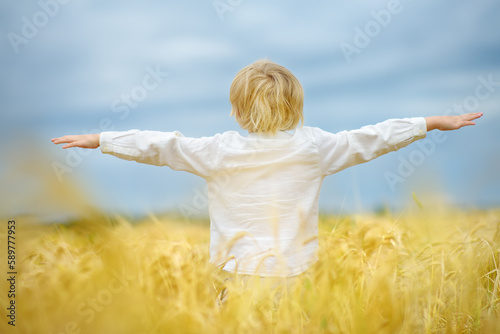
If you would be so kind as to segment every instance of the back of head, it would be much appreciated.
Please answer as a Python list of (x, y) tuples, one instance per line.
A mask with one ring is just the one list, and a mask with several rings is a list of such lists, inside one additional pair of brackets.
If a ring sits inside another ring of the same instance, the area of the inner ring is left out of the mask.
[(293, 130), (299, 122), (303, 122), (303, 104), (304, 94), (301, 84), (291, 72), (284, 67), (267, 60), (260, 60), (239, 71), (232, 83), (230, 90), (230, 101), (232, 105), (231, 116), (235, 116), (241, 127), (250, 132), (258, 132), (275, 133), (279, 131)]

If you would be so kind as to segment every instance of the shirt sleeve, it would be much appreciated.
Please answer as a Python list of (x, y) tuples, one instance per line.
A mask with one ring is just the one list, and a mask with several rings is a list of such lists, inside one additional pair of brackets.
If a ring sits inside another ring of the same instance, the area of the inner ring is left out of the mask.
[(218, 151), (220, 139), (220, 134), (210, 137), (194, 138), (184, 137), (179, 131), (171, 132), (145, 131), (133, 130), (122, 132), (103, 132), (100, 136), (100, 146), (102, 153), (113, 155), (122, 159), (135, 161), (141, 163), (162, 166), (168, 166), (175, 170), (186, 171), (205, 178), (209, 176), (215, 165), (215, 158)]
[(315, 128), (314, 135), (318, 146), (319, 162), (323, 175), (329, 175), (340, 171), (351, 166), (363, 163), (371, 160), (386, 153), (400, 149), (419, 139), (425, 138), (427, 131), (425, 118), (421, 117), (417, 118), (390, 119), (375, 125), (366, 126), (356, 130), (348, 131), (344, 131), (334, 134)]

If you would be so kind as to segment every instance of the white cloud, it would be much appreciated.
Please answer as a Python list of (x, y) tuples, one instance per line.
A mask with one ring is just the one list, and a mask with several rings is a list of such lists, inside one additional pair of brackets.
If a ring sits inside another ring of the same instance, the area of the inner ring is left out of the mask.
[(157, 61), (178, 66), (196, 66), (197, 63), (201, 62), (203, 63), (211, 61), (223, 61), (236, 55), (236, 50), (227, 42), (217, 39), (212, 39), (204, 37), (184, 36), (176, 36), (175, 38), (159, 41), (151, 44), (151, 58)]

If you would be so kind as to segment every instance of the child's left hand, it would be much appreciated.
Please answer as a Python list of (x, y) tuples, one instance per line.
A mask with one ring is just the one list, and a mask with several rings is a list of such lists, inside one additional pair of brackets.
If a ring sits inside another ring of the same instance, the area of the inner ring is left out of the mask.
[(74, 147), (87, 148), (94, 149), (99, 147), (100, 134), (87, 134), (85, 135), (69, 135), (51, 139), (54, 144), (60, 144), (67, 143), (62, 148), (64, 149)]

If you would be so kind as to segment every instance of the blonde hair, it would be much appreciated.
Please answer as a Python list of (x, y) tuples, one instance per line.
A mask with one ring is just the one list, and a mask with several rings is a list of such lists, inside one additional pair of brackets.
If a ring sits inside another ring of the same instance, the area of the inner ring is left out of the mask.
[(266, 59), (255, 62), (239, 71), (232, 83), (230, 90), (230, 101), (232, 105), (231, 116), (235, 116), (241, 127), (250, 132), (265, 132), (273, 133), (295, 129), (299, 122), (303, 123), (303, 106), (304, 94), (301, 84), (293, 74), (287, 69)]

